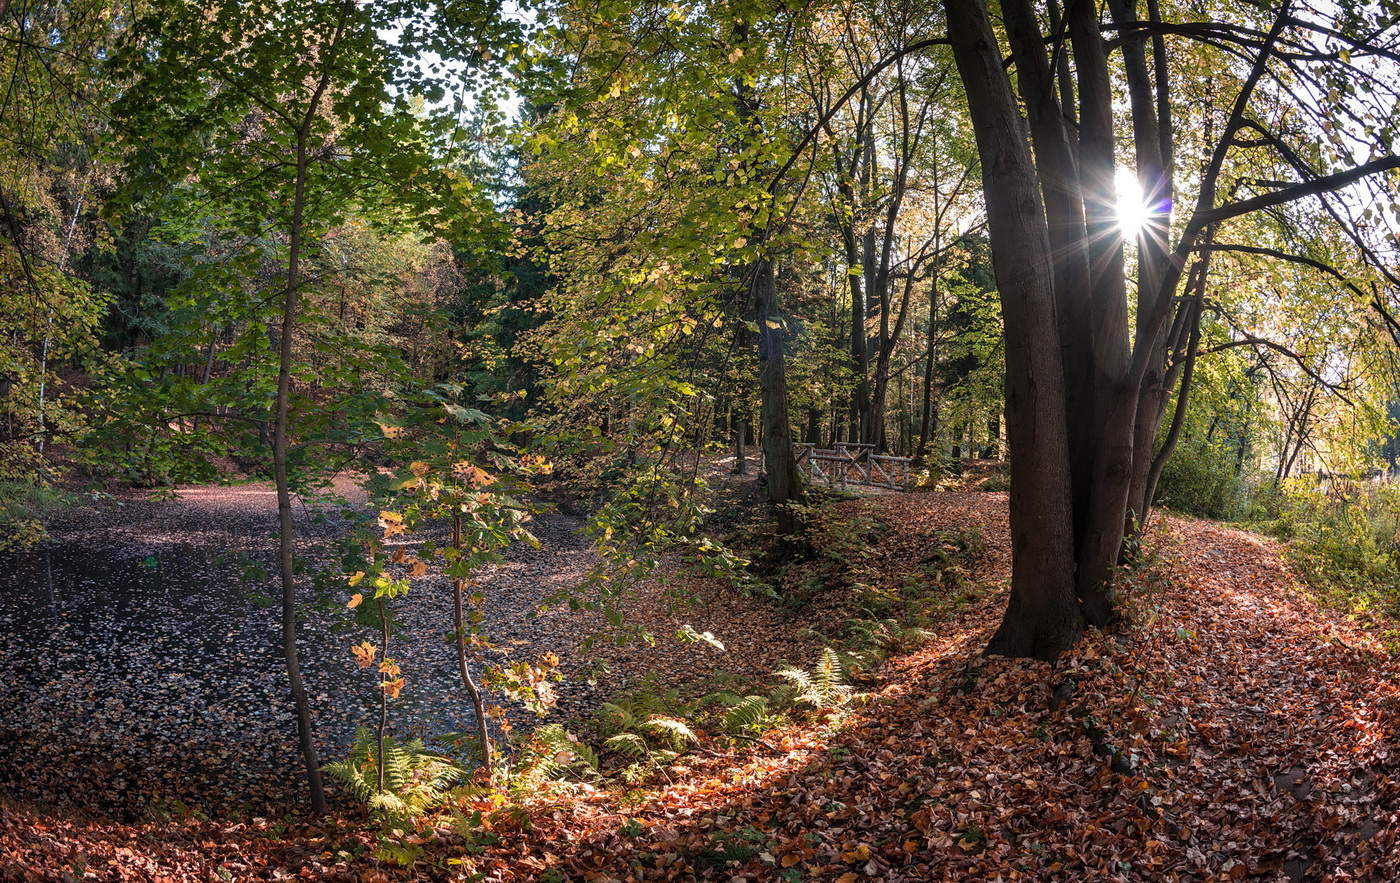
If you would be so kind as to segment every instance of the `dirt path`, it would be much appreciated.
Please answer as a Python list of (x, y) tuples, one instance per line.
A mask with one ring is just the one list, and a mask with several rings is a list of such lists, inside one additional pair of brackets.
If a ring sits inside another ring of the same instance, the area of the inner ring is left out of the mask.
[[(1400, 664), (1366, 633), (1309, 600), (1297, 585), (1274, 542), (1231, 527), (1173, 518), (1154, 546), (1165, 559), (1127, 586), (1129, 626), (1118, 634), (1091, 633), (1055, 664), (980, 656), (1005, 602), (999, 593), (960, 615), (926, 646), (889, 664), (875, 696), (829, 739), (807, 729), (768, 735), (779, 751), (700, 766), (641, 806), (623, 804), (572, 819), (567, 832), (545, 828), (486, 859), (501, 880), (531, 880), (528, 856), (549, 853), (561, 874), (666, 880), (767, 880), (792, 867), (806, 880), (960, 881), (965, 880), (1396, 880), (1400, 871)], [(990, 548), (982, 576), (993, 582), (1008, 577), (1004, 496), (941, 494), (872, 503), (908, 537), (960, 522), (981, 525)], [(619, 835), (628, 818), (644, 834)], [(732, 846), (738, 830), (747, 850)]]

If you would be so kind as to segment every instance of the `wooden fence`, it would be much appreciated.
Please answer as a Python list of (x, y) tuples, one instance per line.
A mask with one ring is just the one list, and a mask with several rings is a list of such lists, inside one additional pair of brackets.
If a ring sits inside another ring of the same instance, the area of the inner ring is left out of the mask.
[(806, 472), (810, 482), (822, 481), (829, 486), (864, 485), (906, 490), (913, 485), (912, 458), (876, 454), (874, 444), (837, 442), (833, 449), (820, 449), (811, 444), (794, 445), (797, 465)]

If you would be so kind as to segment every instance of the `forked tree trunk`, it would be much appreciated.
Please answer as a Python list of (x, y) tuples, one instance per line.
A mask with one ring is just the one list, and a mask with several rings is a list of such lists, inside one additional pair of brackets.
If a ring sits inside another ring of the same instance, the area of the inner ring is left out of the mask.
[(1074, 557), (1063, 368), (1057, 337), (1051, 253), (1036, 173), (990, 23), (978, 2), (947, 0), (948, 34), (967, 95), (982, 166), (993, 262), (1005, 323), (1007, 432), (1011, 455), (1011, 529), (1013, 549), (1012, 587), (1008, 610), (988, 649), (992, 653), (1051, 659), (1072, 645), (1082, 627), (1074, 590)]

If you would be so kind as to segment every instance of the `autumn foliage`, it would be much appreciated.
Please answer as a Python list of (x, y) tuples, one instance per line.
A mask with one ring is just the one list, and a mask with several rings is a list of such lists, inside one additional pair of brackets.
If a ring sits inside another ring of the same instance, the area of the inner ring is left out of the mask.
[[(425, 858), (411, 871), (396, 870), (364, 858), (371, 835), (348, 823), (286, 826), (263, 818), (234, 823), (178, 819), (134, 825), (50, 818), (24, 807), (5, 806), (0, 831), (0, 876), (94, 874), (104, 879), (265, 879), (288, 873), (306, 879), (462, 878), (492, 880), (718, 880), (1229, 879), (1342, 875), (1379, 881), (1400, 874), (1400, 790), (1394, 782), (1400, 679), (1396, 662), (1369, 634), (1310, 602), (1269, 539), (1205, 522), (1168, 517), (1154, 534), (1145, 564), (1125, 575), (1126, 621), (1118, 632), (1092, 634), (1056, 663), (984, 657), (981, 650), (1003, 604), (1008, 561), (1004, 497), (999, 494), (893, 495), (841, 504), (846, 514), (877, 514), (894, 528), (889, 548), (915, 550), (953, 527), (980, 524), (987, 543), (977, 572), (989, 591), (953, 615), (923, 647), (887, 662), (866, 698), (843, 717), (819, 715), (728, 751), (693, 750), (641, 790), (575, 784), (537, 791), (508, 806), (482, 798), (481, 827), (469, 836), (428, 822), (404, 836), (425, 847)], [(898, 580), (902, 559), (897, 551), (879, 560), (877, 579)]]

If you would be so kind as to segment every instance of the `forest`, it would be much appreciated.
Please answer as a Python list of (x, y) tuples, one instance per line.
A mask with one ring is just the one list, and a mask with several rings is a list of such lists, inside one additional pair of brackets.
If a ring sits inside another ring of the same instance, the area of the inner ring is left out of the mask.
[(1400, 880), (1400, 1), (1363, 0), (0, 0), (0, 564), (0, 880), (919, 881)]

